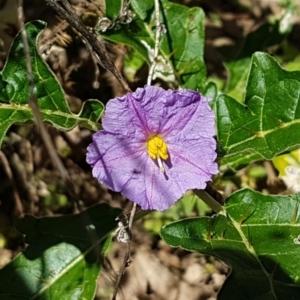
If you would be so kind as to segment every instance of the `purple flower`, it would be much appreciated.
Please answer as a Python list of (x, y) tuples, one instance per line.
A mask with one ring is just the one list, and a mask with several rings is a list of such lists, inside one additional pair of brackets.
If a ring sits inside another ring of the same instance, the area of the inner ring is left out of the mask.
[(143, 209), (165, 210), (175, 203), (187, 190), (195, 188), (202, 189), (206, 188), (206, 182), (211, 180), (212, 175), (219, 173), (215, 162), (216, 156), (215, 128), (214, 115), (208, 104), (209, 99), (202, 96), (197, 91), (187, 90), (180, 91), (166, 90), (153, 86), (146, 86), (142, 88), (138, 88), (135, 92), (109, 101), (106, 107), (106, 112), (102, 123), (104, 129), (93, 135), (93, 142), (88, 146), (87, 161), (93, 168), (93, 176), (97, 178), (99, 182), (105, 185), (112, 190), (120, 192)]

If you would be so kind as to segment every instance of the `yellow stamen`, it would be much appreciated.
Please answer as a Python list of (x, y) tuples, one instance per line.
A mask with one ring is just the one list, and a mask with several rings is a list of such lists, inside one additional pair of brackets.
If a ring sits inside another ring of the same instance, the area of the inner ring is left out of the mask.
[(164, 150), (158, 149), (157, 154), (158, 152), (158, 156), (164, 160), (168, 159), (168, 155), (167, 152), (162, 151)]
[(152, 159), (156, 159), (156, 154), (155, 154), (148, 149), (148, 154)]
[(160, 137), (156, 136), (155, 136), (152, 138), (154, 142), (157, 146), (157, 147), (161, 148), (164, 143), (164, 142)]
[(147, 140), (147, 150), (148, 154), (152, 159), (157, 160), (158, 166), (160, 167), (161, 171), (164, 171), (164, 166), (163, 168), (162, 160), (164, 160), (168, 159), (168, 151), (167, 146), (164, 140), (160, 137), (156, 135), (154, 136), (153, 136)]

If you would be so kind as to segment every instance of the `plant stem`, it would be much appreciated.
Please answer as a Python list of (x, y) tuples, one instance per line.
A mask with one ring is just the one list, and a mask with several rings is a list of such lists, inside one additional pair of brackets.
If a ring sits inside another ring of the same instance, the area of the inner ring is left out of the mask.
[(218, 213), (224, 210), (223, 206), (212, 197), (204, 190), (193, 189), (194, 193), (199, 197), (210, 207), (217, 213)]
[(151, 85), (151, 83), (153, 75), (155, 69), (159, 51), (160, 38), (161, 34), (160, 16), (159, 11), (160, 9), (159, 4), (159, 0), (154, 0), (155, 6), (155, 13), (156, 29), (155, 46), (154, 51), (154, 55), (150, 68), (147, 80), (147, 85)]

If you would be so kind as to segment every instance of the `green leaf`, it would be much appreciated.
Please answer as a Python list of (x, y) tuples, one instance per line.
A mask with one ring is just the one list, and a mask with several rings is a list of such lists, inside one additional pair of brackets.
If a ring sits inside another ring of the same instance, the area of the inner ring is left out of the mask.
[[(154, 75), (166, 81), (176, 83), (186, 88), (195, 89), (202, 88), (206, 79), (206, 70), (203, 57), (204, 41), (204, 14), (201, 8), (189, 8), (185, 6), (171, 3), (165, 0), (161, 2), (161, 20), (167, 31), (161, 38), (160, 48), (158, 60)], [(136, 14), (135, 19), (129, 24), (120, 24), (105, 32), (104, 37), (112, 41), (126, 44), (134, 48), (143, 58), (149, 64), (152, 60), (154, 51), (155, 33), (155, 24), (153, 10), (153, 2), (145, 1), (133, 0), (131, 4)]]
[(120, 28), (121, 25), (113, 27), (112, 29), (108, 30), (104, 33), (102, 33), (103, 37), (111, 41), (119, 43), (128, 45), (134, 48), (140, 55), (145, 61), (149, 62), (148, 49), (143, 45), (151, 45), (151, 48), (154, 48), (154, 41), (152, 35), (151, 38), (146, 30), (145, 25), (142, 21), (138, 19), (134, 19), (130, 24), (122, 24), (122, 27)]
[(252, 162), (261, 160), (263, 158), (258, 154), (250, 151), (246, 153), (240, 153), (236, 155), (222, 158), (220, 162), (220, 171), (225, 171), (229, 168), (234, 169), (234, 170), (243, 168), (247, 166)]
[(150, 14), (154, 6), (154, 2), (155, 1), (151, 0), (138, 1), (135, 0), (131, 2), (131, 4), (134, 10), (141, 20), (145, 20)]
[(45, 300), (62, 299), (93, 299), (96, 287), (96, 280), (99, 273), (101, 264), (100, 260), (107, 247), (107, 243), (106, 239), (110, 231), (114, 229), (116, 225), (115, 217), (120, 214), (121, 210), (111, 208), (105, 204), (101, 204), (92, 207), (79, 214), (57, 217), (50, 217), (38, 218), (28, 215), (16, 223), (17, 229), (26, 235), (25, 242), (29, 244), (25, 251), (18, 256), (0, 271), (0, 299), (6, 300), (13, 299), (41, 299)]
[(300, 200), (300, 195), (286, 196), (268, 196), (248, 189), (244, 189), (232, 194), (227, 200), (224, 211), (212, 217), (192, 218), (175, 222), (164, 227), (161, 232), (162, 237), (169, 245), (214, 256), (222, 260), (232, 268), (231, 272), (218, 295), (218, 300), (227, 300), (236, 299), (243, 300), (258, 299), (271, 300), (298, 299), (300, 291), (300, 271), (298, 260), (300, 253), (299, 208)]
[(250, 62), (250, 58), (246, 58), (230, 62), (225, 62), (224, 64), (228, 71), (228, 79), (224, 92), (229, 96), (234, 98), (240, 102), (244, 101), (243, 100), (243, 96), (245, 92), (245, 89), (247, 78), (249, 71)]
[(288, 72), (282, 69), (272, 57), (264, 53), (255, 53), (252, 58), (251, 67), (246, 88), (245, 102), (242, 104), (227, 95), (219, 95), (215, 104), (217, 119), (217, 133), (221, 148), (226, 153), (225, 159), (230, 161), (230, 166), (237, 166), (236, 160), (240, 160), (244, 156), (250, 158), (243, 161), (245, 163), (260, 159), (271, 159), (275, 156), (285, 151), (299, 147), (300, 143), (300, 107), (299, 103), (300, 87), (300, 72)]
[(187, 7), (180, 5), (172, 4), (166, 1), (163, 2), (164, 14), (164, 20), (167, 32), (162, 38), (161, 47), (162, 51), (168, 55), (174, 54), (171, 57), (172, 65), (174, 66), (176, 77), (179, 78), (179, 83), (183, 85), (185, 88), (194, 89), (201, 88), (206, 79), (206, 69), (203, 57), (204, 49), (204, 22), (205, 16), (202, 9), (196, 7), (188, 9)]
[(124, 63), (124, 67), (123, 71), (126, 76), (129, 80), (134, 81), (137, 71), (142, 67), (144, 63), (143, 59), (141, 59), (140, 55), (132, 48), (128, 53), (125, 58)]
[[(37, 40), (39, 35), (45, 27), (45, 23), (40, 21), (35, 21), (26, 25), (26, 28), (30, 50), (29, 50), (32, 63), (35, 86), (35, 91), (43, 120), (50, 123), (55, 127), (61, 130), (70, 130), (77, 125), (81, 125), (93, 130), (98, 130), (99, 126), (98, 121), (104, 109), (104, 105), (100, 101), (93, 99), (87, 100), (84, 104), (79, 114), (73, 114), (70, 110), (62, 89), (57, 79), (48, 66), (43, 60), (36, 49)], [(31, 109), (28, 104), (29, 94), (29, 90), (26, 63), (21, 35), (19, 32), (11, 48), (9, 56), (3, 70), (0, 74), (0, 145), (6, 132), (11, 125), (15, 123), (22, 123), (34, 120)]]
[(119, 14), (122, 8), (123, 1), (121, 0), (110, 0), (108, 1), (104, 1), (107, 3), (105, 4), (106, 10), (106, 14), (105, 12), (106, 17), (112, 20), (116, 18)]

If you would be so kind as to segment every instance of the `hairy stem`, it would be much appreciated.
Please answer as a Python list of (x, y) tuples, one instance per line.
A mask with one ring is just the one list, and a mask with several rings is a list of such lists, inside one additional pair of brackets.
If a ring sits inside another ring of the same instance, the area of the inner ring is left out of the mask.
[(147, 85), (151, 85), (152, 78), (153, 76), (157, 61), (159, 50), (160, 41), (161, 31), (160, 26), (161, 28), (160, 21), (160, 13), (159, 0), (154, 0), (155, 6), (155, 13), (156, 29), (155, 46), (154, 51), (154, 55), (153, 60), (150, 67), (148, 76), (147, 81)]

